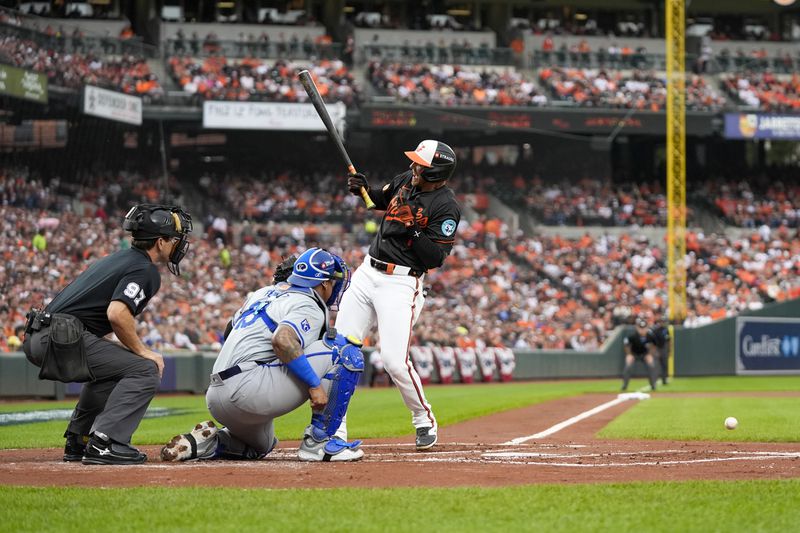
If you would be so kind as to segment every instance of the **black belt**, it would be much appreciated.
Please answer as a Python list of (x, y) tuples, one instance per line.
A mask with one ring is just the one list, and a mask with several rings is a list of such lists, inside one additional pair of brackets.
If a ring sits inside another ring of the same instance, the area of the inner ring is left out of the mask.
[(237, 365), (232, 367), (231, 367), (222, 371), (217, 374), (221, 380), (225, 380), (236, 375), (240, 374), (243, 370)]
[[(243, 372), (242, 368), (238, 365), (234, 366), (219, 372), (216, 375), (223, 381), (228, 379)], [(255, 361), (257, 365), (264, 365), (269, 364), (265, 361)]]
[[(395, 269), (398, 265), (381, 261), (374, 258), (370, 257), (370, 263), (372, 267), (376, 269), (387, 273), (388, 274), (398, 274)], [(412, 269), (409, 269), (407, 275), (419, 278), (426, 272)]]

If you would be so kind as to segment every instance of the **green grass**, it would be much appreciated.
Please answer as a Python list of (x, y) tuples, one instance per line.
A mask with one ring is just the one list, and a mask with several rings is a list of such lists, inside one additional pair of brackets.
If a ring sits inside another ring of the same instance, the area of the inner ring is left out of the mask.
[[(576, 380), (501, 384), (431, 386), (426, 388), (426, 393), (434, 408), (441, 425), (445, 426), (484, 415), (555, 399), (591, 392), (617, 393), (620, 380)], [(349, 433), (355, 438), (369, 438), (407, 435), (411, 433), (410, 416), (396, 388), (360, 388), (354, 397), (348, 416)], [(800, 390), (800, 376), (758, 377), (679, 378), (666, 387), (660, 387), (653, 400), (634, 407), (630, 414), (619, 419), (620, 425), (644, 408), (656, 408), (673, 392), (719, 392), (740, 391), (751, 392)], [(158, 396), (151, 405), (179, 410), (181, 414), (143, 421), (133, 438), (134, 445), (165, 443), (174, 434), (186, 431), (196, 423), (209, 417), (203, 396)], [(61, 447), (66, 420), (0, 427), (0, 448)], [(740, 408), (731, 408), (698, 415), (685, 415), (686, 421), (671, 423), (667, 427), (679, 426), (686, 427), (685, 435), (698, 435), (694, 428), (705, 427), (714, 428), (721, 427), (718, 417), (737, 416), (742, 423), (741, 430), (721, 434), (715, 438), (732, 439), (741, 436), (741, 440), (787, 440), (782, 437), (761, 438), (750, 421), (758, 418), (748, 416)], [(297, 439), (308, 422), (310, 413), (307, 407), (303, 407), (276, 421), (277, 436), (283, 440)], [(21, 402), (0, 404), (0, 412), (23, 411), (43, 409), (71, 409), (76, 402), (72, 400), (59, 402)], [(653, 431), (642, 429), (639, 435), (627, 434), (623, 438), (690, 438), (686, 436), (657, 437), (654, 426)], [(675, 403), (662, 407), (666, 420), (673, 420), (684, 407), (677, 408)], [(778, 419), (776, 424), (785, 426), (775, 430), (790, 433), (792, 420)], [(634, 380), (629, 390), (635, 390), (645, 384), (645, 380)], [(654, 411), (649, 422), (653, 426), (661, 425)], [(635, 433), (636, 427), (650, 428), (637, 422), (629, 429)], [(692, 405), (700, 399), (680, 400)], [(766, 405), (773, 405), (777, 399), (768, 399)], [(765, 424), (771, 419), (758, 415)], [(672, 398), (670, 402), (678, 402), (679, 398)]]
[[(600, 432), (599, 437), (615, 439), (641, 439), (732, 441), (781, 442), (800, 442), (800, 397), (770, 397), (684, 398), (670, 398), (665, 394), (640, 402), (614, 420)], [(738, 419), (740, 425), (734, 430), (724, 429), (724, 419), (732, 415)]]
[[(565, 382), (495, 384), (468, 386), (440, 386), (426, 388), (426, 394), (434, 407), (440, 424), (444, 426), (488, 414), (558, 398), (589, 392), (608, 392), (613, 386), (611, 381), (573, 381)], [(348, 428), (352, 437), (367, 438), (406, 435), (413, 431), (409, 414), (396, 388), (362, 388), (354, 396), (348, 415)], [(181, 396), (177, 397), (157, 397), (151, 405), (181, 410), (185, 414), (143, 420), (133, 439), (133, 444), (162, 444), (175, 434), (186, 431), (199, 421), (209, 418), (204, 396)], [(63, 446), (63, 433), (67, 421), (44, 422), (0, 427), (0, 448), (25, 448)], [(310, 418), (310, 410), (305, 406), (275, 421), (278, 439), (285, 440), (299, 439)], [(68, 402), (33, 402), (0, 405), (0, 412), (43, 409), (72, 408), (75, 400)]]
[(602, 531), (627, 532), (656, 531), (673, 532), (792, 531), (800, 521), (800, 480), (770, 481), (654, 483), (575, 485), (537, 485), (503, 488), (413, 489), (255, 490), (215, 488), (151, 488), (117, 489), (0, 487), (0, 501), (15, 503), (0, 506), (0, 521), (7, 532), (73, 531), (82, 533), (90, 529), (157, 532), (198, 531), (430, 531)]

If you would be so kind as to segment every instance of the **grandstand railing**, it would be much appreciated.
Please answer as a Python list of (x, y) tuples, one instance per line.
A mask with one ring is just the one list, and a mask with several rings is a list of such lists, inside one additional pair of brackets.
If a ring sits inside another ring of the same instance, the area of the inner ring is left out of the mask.
[(160, 57), (158, 48), (143, 42), (137, 38), (122, 40), (109, 36), (96, 36), (50, 35), (41, 31), (14, 25), (0, 23), (0, 36), (15, 36), (19, 38), (32, 41), (42, 48), (70, 53), (91, 54), (98, 56), (105, 56), (132, 55), (147, 58), (156, 58)]
[(494, 48), (484, 47), (468, 48), (461, 46), (442, 47), (433, 46), (379, 45), (365, 45), (358, 50), (357, 59), (359, 63), (375, 60), (421, 62), (441, 64), (488, 65), (517, 66), (520, 58), (511, 48)]
[[(564, 50), (555, 50), (550, 52), (535, 50), (531, 57), (531, 66), (536, 69), (551, 66), (594, 69), (602, 68), (621, 69), (643, 69), (666, 70), (666, 58), (665, 54), (635, 53), (624, 55), (611, 55), (605, 52), (580, 52)], [(800, 57), (758, 57), (717, 54), (704, 60), (696, 54), (686, 54), (686, 71), (693, 70), (708, 74), (723, 73), (733, 71), (751, 71), (762, 72), (768, 70), (787, 74), (795, 72), (800, 68)]]
[(188, 38), (184, 39), (167, 39), (164, 44), (164, 56), (187, 55), (196, 57), (219, 56), (234, 58), (256, 57), (261, 58), (276, 58), (296, 60), (331, 59), (340, 59), (342, 47), (340, 43), (319, 43), (260, 41), (223, 40), (203, 38)]
[[(602, 52), (578, 52), (562, 50), (556, 50), (549, 52), (538, 50), (532, 53), (532, 67), (539, 68), (553, 66), (576, 68), (588, 68), (595, 69), (600, 68), (623, 69), (643, 69), (666, 70), (666, 56), (662, 54), (639, 53), (635, 52), (627, 55), (612, 55)], [(687, 55), (687, 66), (697, 57)]]

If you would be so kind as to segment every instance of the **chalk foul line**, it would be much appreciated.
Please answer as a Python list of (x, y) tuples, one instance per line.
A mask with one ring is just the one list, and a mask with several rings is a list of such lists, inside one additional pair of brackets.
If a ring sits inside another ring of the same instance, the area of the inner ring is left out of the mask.
[(554, 434), (568, 427), (610, 408), (632, 399), (648, 399), (650, 395), (640, 392), (634, 393), (620, 394), (616, 399), (606, 402), (591, 409), (561, 422), (541, 432), (532, 435), (516, 438), (504, 443), (506, 445), (516, 445), (524, 443), (530, 440), (544, 438)]

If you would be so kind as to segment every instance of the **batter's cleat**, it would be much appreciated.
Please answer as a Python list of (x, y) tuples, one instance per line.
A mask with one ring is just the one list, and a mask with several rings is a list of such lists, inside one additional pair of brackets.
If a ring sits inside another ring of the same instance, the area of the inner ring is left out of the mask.
[(66, 441), (63, 458), (63, 462), (80, 462), (83, 457), (89, 437), (67, 432), (65, 435)]
[(437, 443), (438, 439), (437, 433), (433, 432), (431, 427), (421, 427), (416, 429), (416, 448), (418, 451), (422, 451), (430, 449)]
[(316, 440), (313, 436), (306, 434), (298, 450), (298, 457), (301, 461), (324, 462), (334, 462), (357, 461), (364, 457), (364, 452), (360, 448), (362, 441), (358, 440), (349, 443), (336, 437), (328, 438), (321, 441)]
[(187, 461), (198, 459), (209, 459), (215, 456), (217, 445), (215, 437), (220, 429), (211, 420), (197, 424), (190, 433), (177, 435), (170, 440), (162, 449), (160, 455), (162, 461), (169, 462)]
[(87, 444), (82, 460), (83, 465), (133, 465), (145, 463), (147, 457), (146, 455), (130, 445), (102, 439), (94, 435)]

